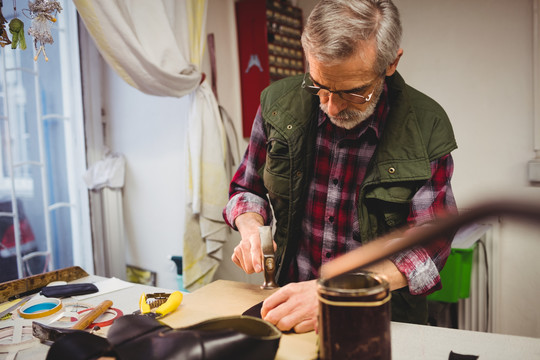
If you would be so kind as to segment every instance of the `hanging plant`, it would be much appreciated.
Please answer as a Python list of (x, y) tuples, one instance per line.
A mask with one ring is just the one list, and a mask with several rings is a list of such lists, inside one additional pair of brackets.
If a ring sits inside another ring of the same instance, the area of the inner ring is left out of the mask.
[(61, 12), (62, 8), (59, 2), (55, 0), (36, 0), (35, 2), (29, 1), (28, 8), (32, 22), (28, 32), (34, 39), (34, 46), (37, 51), (33, 61), (37, 61), (39, 55), (42, 51), (43, 53), (45, 61), (49, 61), (45, 51), (45, 44), (51, 44), (54, 42), (51, 31), (51, 24), (55, 22), (57, 13)]
[(12, 35), (12, 39), (11, 48), (16, 49), (18, 45), (20, 49), (25, 50), (27, 46), (26, 45), (25, 37), (24, 32), (24, 23), (18, 17), (16, 6), (16, 0), (13, 0), (14, 17), (9, 23), (9, 30)]
[(9, 30), (12, 35), (12, 41), (11, 45), (12, 49), (16, 49), (18, 45), (23, 51), (27, 48), (24, 33), (24, 24), (19, 18), (15, 18), (10, 21), (9, 26)]

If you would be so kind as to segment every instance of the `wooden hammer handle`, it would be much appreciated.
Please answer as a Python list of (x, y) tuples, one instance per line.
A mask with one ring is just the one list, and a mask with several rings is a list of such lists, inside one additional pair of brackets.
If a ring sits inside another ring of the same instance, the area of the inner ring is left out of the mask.
[(90, 324), (112, 306), (112, 300), (105, 300), (100, 304), (85, 315), (74, 325), (73, 325), (72, 329), (83, 330), (87, 328)]

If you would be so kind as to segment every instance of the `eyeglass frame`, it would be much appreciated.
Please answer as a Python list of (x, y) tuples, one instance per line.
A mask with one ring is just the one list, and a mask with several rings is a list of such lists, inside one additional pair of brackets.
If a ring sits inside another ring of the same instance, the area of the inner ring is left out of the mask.
[[(321, 86), (311, 86), (306, 84), (306, 76), (310, 76), (309, 77), (312, 83), (315, 83), (308, 72), (304, 74), (302, 84), (302, 88), (312, 95), (316, 96), (320, 96), (329, 97), (331, 93), (339, 95), (341, 99), (356, 104), (361, 105), (366, 103), (370, 101), (375, 91), (375, 87), (370, 94), (366, 96), (355, 93), (358, 89), (342, 90), (331, 90), (325, 87)], [(354, 98), (348, 99), (343, 97), (343, 93), (357, 98), (363, 102), (353, 101)], [(323, 90), (329, 93), (326, 95), (321, 95), (318, 93)]]

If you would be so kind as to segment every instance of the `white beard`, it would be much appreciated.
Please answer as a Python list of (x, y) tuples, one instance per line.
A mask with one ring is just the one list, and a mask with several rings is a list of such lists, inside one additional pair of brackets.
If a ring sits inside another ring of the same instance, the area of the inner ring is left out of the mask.
[(352, 129), (359, 125), (362, 122), (370, 117), (374, 112), (381, 94), (384, 86), (384, 81), (375, 91), (366, 109), (362, 111), (360, 110), (352, 110), (346, 109), (339, 113), (337, 117), (333, 117), (328, 114), (328, 105), (321, 103), (320, 106), (321, 110), (327, 114), (331, 122), (337, 126), (348, 130)]

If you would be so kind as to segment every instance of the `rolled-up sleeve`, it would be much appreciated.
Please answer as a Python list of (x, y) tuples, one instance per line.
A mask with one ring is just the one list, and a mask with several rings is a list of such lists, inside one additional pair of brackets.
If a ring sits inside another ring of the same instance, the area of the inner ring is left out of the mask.
[[(452, 238), (442, 237), (421, 246), (417, 246), (394, 255), (390, 259), (407, 279), (411, 294), (418, 295), (426, 295), (441, 288), (440, 273), (450, 253)], [(431, 162), (432, 176), (415, 195), (412, 200), (408, 222), (411, 226), (420, 226), (438, 217), (458, 212), (450, 182), (453, 172), (453, 161), (451, 155), (447, 155)]]

